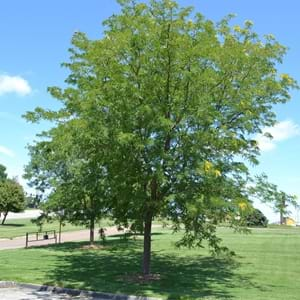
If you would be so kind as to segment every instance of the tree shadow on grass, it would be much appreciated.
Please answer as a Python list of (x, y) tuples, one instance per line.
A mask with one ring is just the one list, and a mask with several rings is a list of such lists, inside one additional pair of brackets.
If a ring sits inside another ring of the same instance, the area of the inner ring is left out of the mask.
[(4, 223), (6, 224), (2, 224), (1, 223), (0, 228), (3, 227), (24, 227), (25, 225), (26, 224), (11, 223)]
[[(138, 233), (139, 234), (129, 233), (117, 233), (119, 234), (114, 234), (109, 236), (109, 238), (118, 238), (122, 240), (127, 240), (131, 239), (135, 240), (139, 239), (143, 239), (143, 235)], [(152, 235), (152, 237), (163, 235), (166, 233), (160, 232), (153, 232)]]
[(136, 274), (140, 272), (142, 256), (142, 241), (138, 240), (121, 240), (118, 238), (109, 238), (105, 244), (104, 249), (98, 250), (84, 250), (82, 247), (88, 243), (67, 243), (49, 246), (48, 250), (63, 252), (63, 255), (59, 254), (57, 267), (50, 271), (46, 276), (50, 279), (45, 284), (99, 291), (113, 293), (119, 293), (139, 295), (150, 295), (162, 296), (167, 299), (194, 299), (206, 297), (213, 297), (216, 299), (232, 299), (233, 295), (229, 292), (231, 288), (243, 286), (245, 288), (254, 287), (254, 285), (249, 277), (237, 275), (235, 271), (240, 265), (233, 260), (216, 258), (204, 256), (187, 256), (179, 257), (176, 255), (162, 253), (154, 251), (152, 257), (152, 273), (160, 273), (160, 280), (145, 283), (129, 282), (124, 279)]

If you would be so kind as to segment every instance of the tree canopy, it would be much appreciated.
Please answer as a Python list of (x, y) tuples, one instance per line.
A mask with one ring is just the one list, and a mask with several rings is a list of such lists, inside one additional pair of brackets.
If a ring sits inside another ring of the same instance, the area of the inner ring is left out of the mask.
[(267, 177), (264, 173), (263, 175), (257, 177), (256, 186), (251, 189), (253, 194), (263, 203), (271, 205), (275, 213), (280, 213), (280, 225), (285, 224), (285, 218), (290, 215), (290, 207), (299, 208), (299, 204), (296, 196), (287, 193), (279, 189), (277, 185), (269, 182)]
[[(47, 193), (47, 201), (41, 206), (46, 216), (54, 213), (60, 218), (63, 211), (63, 218), (75, 224), (82, 224), (87, 225), (90, 229), (90, 242), (94, 243), (94, 232), (95, 222), (99, 221), (103, 216), (109, 205), (105, 202), (108, 192), (106, 188), (104, 169), (101, 164), (102, 160), (95, 159), (95, 154), (100, 154), (100, 150), (93, 148), (88, 144), (83, 141), (82, 134), (87, 134), (86, 141), (89, 133), (78, 131), (81, 121), (77, 121), (66, 124), (62, 124), (46, 133), (49, 140), (41, 142), (30, 148), (31, 162), (26, 168), (26, 178), (32, 178), (31, 185), (35, 186), (39, 191)], [(79, 139), (82, 143), (78, 143)]]
[(1, 224), (3, 225), (9, 212), (15, 212), (15, 213), (23, 211), (25, 207), (25, 196), (24, 191), (22, 187), (16, 180), (11, 179), (7, 179), (5, 180), (0, 182), (0, 217), (2, 213), (3, 214), (3, 218)]
[(182, 8), (173, 0), (152, 0), (147, 4), (138, 1), (120, 0), (121, 12), (104, 21), (104, 36), (97, 40), (91, 40), (82, 32), (74, 33), (69, 61), (63, 65), (70, 71), (65, 88), (49, 87), (50, 94), (61, 102), (62, 108), (56, 111), (47, 110), (40, 107), (26, 115), (29, 121), (49, 120), (55, 122), (55, 128), (41, 134), (43, 140), (30, 147), (32, 159), (28, 167), (28, 177), (37, 186), (60, 192), (66, 197), (84, 199), (91, 192), (101, 209), (106, 208), (119, 224), (137, 223), (142, 225), (144, 236), (143, 272), (146, 276), (150, 271), (152, 219), (159, 215), (172, 221), (174, 231), (184, 227), (184, 235), (177, 245), (200, 246), (205, 239), (214, 252), (223, 251), (216, 233), (216, 224), (227, 219), (234, 227), (240, 225), (238, 216), (250, 205), (246, 186), (248, 174), (246, 163), (258, 164), (259, 149), (254, 137), (266, 126), (272, 126), (276, 120), (273, 106), (290, 100), (289, 89), (297, 86), (296, 82), (286, 74), (279, 75), (277, 68), (287, 50), (270, 35), (261, 38), (252, 30), (252, 23), (247, 20), (243, 26), (231, 26), (231, 16), (227, 17), (215, 24), (199, 13), (193, 13), (192, 8)]
[(246, 225), (250, 227), (267, 227), (268, 223), (268, 219), (266, 217), (259, 209), (253, 208), (253, 209), (249, 211), (245, 218), (246, 222)]

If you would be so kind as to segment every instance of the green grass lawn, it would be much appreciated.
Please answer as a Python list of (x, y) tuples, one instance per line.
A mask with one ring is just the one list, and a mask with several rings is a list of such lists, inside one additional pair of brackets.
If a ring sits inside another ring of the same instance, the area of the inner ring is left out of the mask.
[[(25, 236), (27, 231), (28, 232), (35, 232), (39, 230), (39, 227), (31, 222), (31, 219), (14, 219), (12, 220), (8, 219), (5, 225), (0, 225), (0, 239), (3, 238), (12, 238), (16, 237)], [(52, 223), (45, 223), (45, 224), (42, 228), (43, 231), (52, 230), (59, 230), (59, 225), (58, 221), (56, 221)], [(68, 231), (73, 231), (77, 230), (86, 229), (86, 227), (82, 226), (76, 226), (71, 224), (67, 224), (61, 228), (63, 232)], [(103, 222), (102, 226), (106, 226), (108, 225), (108, 221), (103, 221)]]
[(0, 251), (0, 280), (7, 280), (64, 286), (108, 292), (156, 296), (166, 299), (240, 299), (244, 300), (269, 299), (300, 299), (300, 229), (253, 229), (251, 234), (246, 235), (234, 233), (228, 228), (220, 228), (219, 232), (226, 244), (237, 253), (236, 257), (232, 260), (210, 257), (206, 248), (190, 250), (174, 248), (174, 242), (180, 237), (180, 233), (173, 235), (166, 229), (156, 229), (153, 238), (152, 272), (160, 274), (161, 280), (145, 283), (128, 282), (123, 278), (139, 272), (140, 268), (142, 244), (141, 239), (125, 241), (117, 237), (108, 238), (105, 249), (97, 250), (91, 250), (81, 249), (83, 243), (69, 243), (37, 248)]

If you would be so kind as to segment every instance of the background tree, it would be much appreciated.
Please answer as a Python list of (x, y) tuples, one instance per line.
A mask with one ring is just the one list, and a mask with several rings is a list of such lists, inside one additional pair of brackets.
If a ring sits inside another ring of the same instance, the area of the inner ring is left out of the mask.
[(31, 122), (43, 119), (55, 121), (62, 129), (71, 123), (77, 128), (78, 136), (73, 144), (86, 149), (85, 145), (92, 149), (90, 155), (87, 149), (85, 159), (101, 162), (96, 168), (104, 168), (110, 196), (110, 206), (117, 223), (131, 223), (142, 224), (144, 236), (143, 273), (147, 276), (150, 272), (152, 219), (159, 215), (173, 221), (173, 230), (179, 230), (184, 224), (184, 235), (178, 245), (199, 246), (207, 239), (211, 249), (216, 252), (223, 250), (215, 231), (218, 222), (229, 218), (234, 226), (239, 226), (236, 216), (248, 205), (247, 182), (248, 172), (245, 161), (256, 164), (259, 150), (253, 137), (265, 126), (272, 126), (276, 119), (272, 109), (275, 104), (288, 102), (290, 88), (297, 86), (294, 80), (287, 75), (279, 76), (276, 67), (281, 61), (286, 49), (270, 36), (260, 39), (252, 29), (252, 22), (246, 21), (244, 27), (229, 25), (230, 17), (215, 24), (198, 13), (192, 14), (192, 8), (180, 8), (175, 1), (168, 0), (152, 1), (148, 4), (127, 0), (120, 0), (121, 14), (112, 16), (104, 22), (105, 27), (104, 37), (94, 41), (88, 39), (85, 34), (78, 32), (73, 36), (70, 63), (63, 64), (71, 71), (66, 81), (68, 88), (51, 87), (49, 92), (61, 102), (63, 107), (58, 111), (49, 111), (39, 108), (26, 116)]
[(280, 213), (280, 223), (281, 225), (285, 224), (285, 219), (290, 213), (290, 209), (289, 211), (290, 206), (297, 208), (300, 206), (295, 195), (291, 195), (284, 192), (278, 189), (278, 186), (269, 182), (267, 177), (264, 173), (263, 175), (257, 177), (256, 186), (252, 188), (252, 193), (263, 203), (271, 205), (275, 213)]
[(41, 200), (38, 196), (39, 195), (27, 194), (26, 195), (26, 208), (31, 208), (35, 209), (39, 208), (39, 207)]
[(0, 164), (0, 181), (5, 181), (7, 179), (6, 168), (6, 167)]
[[(66, 124), (62, 124), (46, 133), (47, 141), (43, 141), (38, 143), (34, 146), (29, 147), (31, 158), (31, 162), (26, 168), (26, 173), (25, 178), (30, 179), (30, 184), (42, 193), (47, 194), (47, 201), (41, 205), (46, 220), (50, 220), (53, 215), (61, 219), (61, 212), (64, 211), (63, 221), (67, 221), (77, 225), (86, 225), (90, 230), (90, 242), (94, 244), (95, 234), (95, 225), (103, 216), (106, 210), (106, 202), (108, 191), (105, 184), (105, 169), (101, 164), (102, 160), (97, 159), (97, 161), (93, 159), (93, 148), (84, 142), (84, 135), (88, 135), (88, 133), (82, 133), (77, 126), (80, 122), (78, 123), (74, 120)], [(77, 143), (80, 139), (83, 143)]]
[(245, 219), (246, 219), (246, 225), (250, 227), (267, 227), (268, 223), (268, 219), (266, 217), (259, 209), (253, 208), (253, 209), (249, 211)]
[(15, 212), (15, 213), (23, 211), (25, 207), (25, 195), (22, 186), (15, 180), (10, 179), (6, 179), (5, 181), (0, 182), (0, 215), (3, 214), (2, 225), (6, 222), (6, 218), (9, 212)]

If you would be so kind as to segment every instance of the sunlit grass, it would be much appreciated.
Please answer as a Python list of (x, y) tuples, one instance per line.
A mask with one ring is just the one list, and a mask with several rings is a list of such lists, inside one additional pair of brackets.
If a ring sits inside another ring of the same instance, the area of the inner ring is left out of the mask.
[[(31, 219), (14, 219), (12, 220), (8, 219), (5, 225), (0, 225), (0, 239), (7, 238), (13, 238), (23, 236), (27, 235), (26, 234), (26, 232), (36, 232), (40, 230), (40, 228), (35, 224), (31, 222)], [(42, 231), (53, 230), (59, 231), (59, 221), (55, 221), (50, 223), (45, 223), (42, 227)], [(63, 232), (81, 230), (87, 228), (84, 226), (76, 226), (68, 223), (61, 227)], [(109, 225), (109, 221), (105, 220), (101, 223), (101, 226), (105, 226)]]
[(104, 249), (88, 250), (81, 248), (85, 243), (68, 243), (38, 248), (0, 251), (0, 280), (9, 280), (54, 285), (116, 293), (158, 296), (167, 299), (258, 299), (299, 299), (300, 289), (300, 280), (299, 276), (300, 264), (300, 230), (294, 229), (254, 229), (251, 234), (246, 235), (234, 233), (229, 228), (220, 228), (219, 233), (226, 245), (236, 252), (236, 257), (232, 260), (210, 257), (207, 249), (177, 249), (174, 245), (175, 241), (180, 237), (180, 233), (173, 235), (166, 229), (156, 229), (153, 239), (152, 273), (160, 274), (160, 280), (144, 283), (128, 282), (123, 278), (130, 278), (140, 272), (142, 245), (142, 239), (132, 240), (127, 241), (118, 237), (112, 237), (108, 238)]

